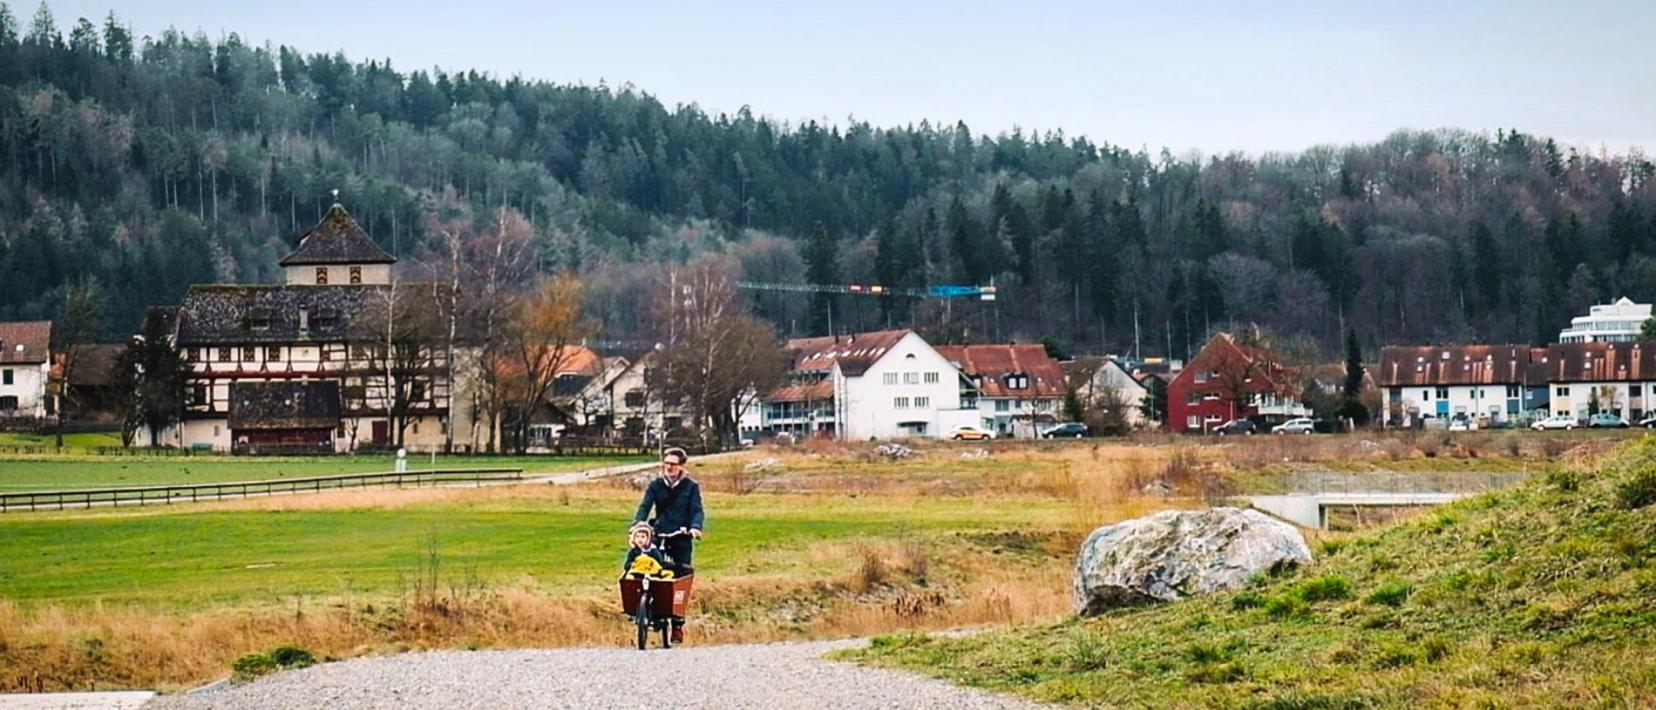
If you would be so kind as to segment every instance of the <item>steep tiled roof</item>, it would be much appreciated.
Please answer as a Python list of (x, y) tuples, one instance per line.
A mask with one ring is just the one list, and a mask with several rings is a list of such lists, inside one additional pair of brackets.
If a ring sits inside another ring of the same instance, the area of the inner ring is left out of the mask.
[(296, 381), (252, 383), (238, 382), (231, 385), (228, 425), (233, 430), (308, 429), (333, 428), (339, 424), (341, 407), (339, 384), (337, 380)]
[[(1066, 379), (1063, 366), (1048, 355), (1044, 346), (1039, 344), (975, 344), (971, 345), (937, 346), (937, 351), (978, 384), (981, 394), (987, 397), (1060, 397), (1064, 395)], [(1028, 387), (1015, 389), (1007, 385), (1012, 375), (1024, 375), (1028, 377)]]
[[(1232, 334), (1221, 332), (1212, 336), (1187, 366), (1180, 370), (1168, 384), (1181, 383), (1196, 384), (1198, 374), (1224, 368), (1226, 372), (1247, 373), (1245, 389), (1251, 392), (1297, 393), (1297, 370), (1281, 365), (1276, 354), (1266, 349), (1238, 342)], [(1205, 388), (1212, 389), (1215, 383), (1209, 383)]]
[(31, 321), (0, 323), (0, 364), (38, 364), (47, 362), (51, 337), (52, 321)]
[(1656, 380), (1656, 343), (1592, 342), (1586, 343), (1553, 344), (1547, 347), (1541, 363), (1532, 370), (1545, 378), (1539, 382), (1603, 382)]
[(1520, 384), (1526, 382), (1530, 363), (1531, 348), (1521, 345), (1465, 345), (1461, 346), (1391, 346), (1383, 348), (1377, 382), (1381, 386), (1445, 386), (1475, 384)]
[(904, 329), (851, 334), (842, 336), (830, 336), (790, 339), (785, 346), (791, 357), (791, 369), (796, 372), (827, 372), (837, 362), (845, 376), (860, 376), (911, 331)]
[(308, 265), (394, 263), (396, 259), (377, 245), (340, 204), (333, 204), (317, 225), (300, 236), (296, 250), (279, 261), (282, 266), (295, 266)]
[[(370, 336), (359, 315), (383, 310), (384, 286), (254, 285), (250, 286), (198, 285), (190, 288), (178, 310), (177, 343), (180, 347), (240, 343), (274, 343), (308, 341), (339, 341)], [(300, 310), (306, 313), (307, 327), (302, 331), (300, 327)]]

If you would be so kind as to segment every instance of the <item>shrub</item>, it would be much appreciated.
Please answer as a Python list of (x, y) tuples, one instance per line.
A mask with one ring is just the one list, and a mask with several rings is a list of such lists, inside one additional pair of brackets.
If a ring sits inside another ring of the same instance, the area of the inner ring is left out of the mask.
[(1096, 670), (1106, 667), (1108, 646), (1101, 637), (1092, 633), (1080, 632), (1073, 635), (1071, 639), (1072, 643), (1067, 659), (1067, 664), (1072, 671), (1082, 672)]
[(1390, 606), (1394, 607), (1401, 606), (1410, 594), (1410, 587), (1404, 583), (1395, 581), (1383, 584), (1371, 593), (1366, 600), (1369, 604)]
[(250, 680), (276, 671), (279, 667), (269, 655), (263, 652), (246, 654), (236, 659), (232, 665), (232, 670), (236, 678), (242, 680)]
[(1579, 486), (1579, 475), (1572, 471), (1554, 470), (1548, 473), (1544, 479), (1546, 484), (1562, 492), (1575, 492)]
[(1310, 603), (1322, 601), (1345, 599), (1351, 595), (1352, 588), (1350, 582), (1343, 577), (1336, 575), (1325, 575), (1300, 583), (1294, 590), (1295, 595), (1304, 601)]
[(1238, 663), (1232, 662), (1220, 664), (1203, 664), (1189, 672), (1186, 676), (1188, 680), (1195, 683), (1209, 683), (1218, 684), (1234, 682), (1242, 679), (1246, 676), (1244, 668)]
[(269, 653), (271, 660), (284, 669), (308, 667), (315, 664), (316, 660), (312, 653), (305, 649), (290, 644), (273, 648)]
[(1617, 506), (1628, 511), (1643, 508), (1656, 502), (1656, 466), (1644, 466), (1617, 485), (1615, 493)]

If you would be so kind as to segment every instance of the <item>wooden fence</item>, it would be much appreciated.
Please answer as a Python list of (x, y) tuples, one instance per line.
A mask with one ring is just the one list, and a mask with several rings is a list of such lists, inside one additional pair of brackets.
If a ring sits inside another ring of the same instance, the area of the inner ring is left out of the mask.
[(523, 470), (519, 468), (472, 468), (352, 474), (297, 478), (133, 487), (72, 489), (55, 491), (0, 493), (0, 513), (98, 507), (141, 506), (354, 488), (395, 487), (472, 483), (476, 484), (523, 481)]

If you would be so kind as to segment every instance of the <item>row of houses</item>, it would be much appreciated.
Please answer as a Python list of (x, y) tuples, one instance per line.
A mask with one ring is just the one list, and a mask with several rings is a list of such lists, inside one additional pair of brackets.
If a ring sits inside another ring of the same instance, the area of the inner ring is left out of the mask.
[[(386, 335), (404, 319), (439, 312), (444, 286), (394, 281), (394, 257), (380, 248), (342, 206), (335, 204), (280, 262), (285, 278), (278, 284), (191, 286), (178, 306), (149, 309), (143, 332), (166, 338), (185, 362), (184, 403), (180, 420), (159, 430), (137, 432), (137, 444), (240, 452), (333, 452), (399, 445), (413, 451), (437, 450), (479, 451), (503, 437), (503, 415), (483, 406), (481, 353), (463, 343), (447, 349), (423, 344), (404, 354)], [(1073, 388), (1086, 405), (1116, 407), (1131, 425), (1146, 425), (1143, 402), (1177, 372), (1177, 367), (1133, 365), (1114, 357), (1059, 363), (1041, 345), (1008, 343), (933, 346), (911, 329), (793, 339), (784, 344), (789, 367), (783, 385), (755, 396), (738, 417), (744, 436), (784, 433), (845, 439), (944, 437), (967, 425), (1005, 436), (1030, 437), (1064, 417), (1066, 394)], [(655, 352), (604, 355), (585, 346), (570, 346), (544, 405), (527, 414), (530, 448), (576, 433), (608, 437), (658, 437), (691, 424), (684, 408), (659, 396), (650, 386)], [(56, 417), (50, 322), (0, 324), (0, 419)], [(95, 348), (100, 355), (80, 376), (108, 380), (122, 344)]]
[(1485, 345), (1384, 347), (1376, 380), (1382, 395), (1381, 422), (1388, 426), (1416, 426), (1427, 419), (1466, 419), (1483, 423), (1516, 423), (1557, 415), (1584, 419), (1592, 413), (1613, 413), (1633, 422), (1656, 410), (1656, 343), (1619, 340), (1556, 343), (1542, 347), (1522, 345)]

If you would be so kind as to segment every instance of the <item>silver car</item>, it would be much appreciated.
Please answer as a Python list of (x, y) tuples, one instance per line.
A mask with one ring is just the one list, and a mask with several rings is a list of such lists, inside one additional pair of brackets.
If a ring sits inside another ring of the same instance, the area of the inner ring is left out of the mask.
[(1272, 433), (1277, 434), (1312, 434), (1314, 431), (1314, 421), (1309, 418), (1301, 417), (1288, 420), (1282, 424), (1272, 428)]

